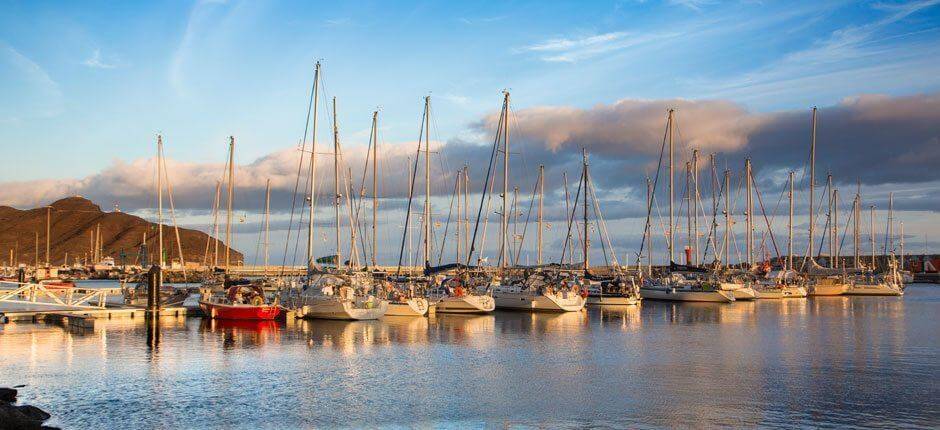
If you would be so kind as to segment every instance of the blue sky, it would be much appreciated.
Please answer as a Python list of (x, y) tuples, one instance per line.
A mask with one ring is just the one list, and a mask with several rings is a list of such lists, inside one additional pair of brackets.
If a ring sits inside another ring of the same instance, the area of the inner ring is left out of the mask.
[[(940, 160), (930, 149), (940, 137), (940, 0), (902, 1), (728, 1), (692, 0), (593, 2), (335, 2), (218, 0), (151, 2), (4, 2), (0, 18), (0, 144), (7, 167), (0, 170), (0, 204), (29, 207), (75, 192), (98, 197), (98, 203), (140, 201), (153, 187), (133, 186), (133, 176), (150, 176), (144, 161), (153, 155), (155, 133), (164, 134), (169, 156), (183, 165), (178, 192), (189, 193), (202, 209), (215, 179), (197, 178), (199, 171), (219, 170), (229, 135), (237, 136), (239, 165), (256, 164), (247, 175), (281, 174), (274, 186), (279, 200), (287, 201), (293, 163), (286, 156), (301, 138), (315, 60), (324, 61), (324, 96), (337, 96), (340, 133), (346, 146), (361, 149), (367, 140), (371, 111), (380, 108), (382, 141), (408, 152), (416, 139), (424, 95), (431, 94), (434, 113), (432, 137), (457, 156), (479, 163), (489, 152), (472, 146), (486, 142), (504, 89), (511, 89), (521, 131), (519, 143), (535, 159), (549, 164), (575, 161), (582, 146), (597, 154), (599, 169), (632, 174), (600, 176), (610, 213), (637, 216), (624, 205), (654, 154), (662, 128), (664, 108), (679, 105), (691, 146), (730, 153), (730, 158), (753, 155), (777, 175), (799, 167), (808, 142), (808, 108), (822, 106), (823, 148), (858, 155), (857, 170), (877, 170), (884, 154), (867, 150), (892, 145), (899, 135), (914, 143), (878, 174), (860, 174), (843, 167), (837, 181), (852, 185), (858, 175), (881, 203), (889, 190), (897, 191), (898, 208), (912, 210), (907, 232), (922, 236), (936, 220), (937, 206), (927, 203), (940, 185), (940, 176), (924, 173), (922, 181), (910, 178)], [(917, 118), (916, 124), (891, 118), (888, 125), (912, 134), (881, 126), (885, 111)], [(845, 138), (863, 139), (882, 134), (855, 147), (829, 144)], [(238, 185), (258, 195), (258, 182)], [(321, 140), (330, 133), (321, 125)], [(829, 168), (823, 157), (819, 171)]]
[(313, 61), (323, 58), (326, 90), (339, 98), (339, 120), (347, 141), (364, 141), (371, 109), (381, 107), (386, 141), (414, 140), (423, 95), (432, 93), (440, 140), (465, 134), (468, 124), (498, 107), (500, 89), (512, 88), (516, 109), (539, 105), (587, 107), (624, 98), (713, 98), (734, 100), (753, 110), (803, 109), (814, 104), (826, 105), (859, 93), (906, 94), (936, 90), (940, 85), (939, 6), (884, 2), (658, 1), (586, 2), (435, 2), (419, 3), (357, 2), (348, 4), (262, 1), (82, 2), (29, 2), (7, 2), (0, 17), (0, 116), (0, 141), (6, 157), (21, 161), (28, 169), (2, 170), (0, 180), (78, 177), (100, 170), (114, 158), (131, 159), (150, 155), (154, 133), (163, 132), (178, 158), (190, 160), (220, 159), (229, 133), (239, 137), (239, 159), (248, 161), (299, 140)]

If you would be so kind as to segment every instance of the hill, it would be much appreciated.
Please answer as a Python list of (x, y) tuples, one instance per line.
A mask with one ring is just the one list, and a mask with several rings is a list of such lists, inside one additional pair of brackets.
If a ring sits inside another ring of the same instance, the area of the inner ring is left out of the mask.
[[(7, 206), (0, 206), (0, 261), (8, 265), (12, 250), (16, 263), (34, 264), (36, 260), (36, 236), (38, 232), (40, 262), (45, 262), (47, 210), (51, 216), (50, 255), (49, 261), (55, 265), (64, 264), (67, 255), (70, 264), (78, 258), (84, 261), (94, 255), (94, 242), (100, 228), (100, 258), (108, 256), (113, 257), (117, 264), (122, 264), (122, 259), (128, 264), (139, 264), (138, 258), (141, 242), (146, 239), (148, 253), (156, 252), (158, 232), (157, 224), (123, 212), (103, 212), (99, 206), (84, 198), (75, 196), (59, 200), (46, 207), (25, 210), (21, 210)], [(185, 261), (202, 264), (209, 235), (196, 230), (179, 228), (180, 240)], [(178, 259), (177, 245), (173, 227), (163, 224), (163, 244), (167, 262)], [(233, 249), (230, 256), (233, 263), (243, 260), (242, 254)], [(220, 242), (220, 260), (224, 254), (225, 244)]]

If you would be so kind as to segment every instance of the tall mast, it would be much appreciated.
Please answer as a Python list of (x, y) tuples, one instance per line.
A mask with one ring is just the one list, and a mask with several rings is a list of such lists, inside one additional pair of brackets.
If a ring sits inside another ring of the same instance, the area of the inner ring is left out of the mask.
[(789, 190), (788, 194), (789, 202), (788, 237), (787, 256), (787, 270), (793, 270), (793, 234), (794, 198), (794, 172), (790, 171), (788, 175), (789, 183)]
[[(565, 217), (567, 218), (571, 212), (570, 203), (570, 196), (567, 175), (566, 170), (563, 174), (563, 180), (565, 195), (565, 202), (566, 206)], [(567, 245), (563, 251), (563, 258), (566, 253), (568, 256), (569, 264), (572, 263), (573, 245)], [(572, 239), (571, 229), (569, 228), (566, 234), (567, 234), (565, 244), (572, 244), (573, 240)], [(571, 246), (571, 252), (568, 252), (568, 247)], [(560, 262), (564, 264), (564, 261)], [(573, 214), (570, 215), (573, 217)]]
[(669, 167), (668, 171), (669, 177), (669, 212), (668, 239), (669, 265), (674, 261), (674, 202), (674, 152), (673, 131), (674, 109), (670, 108), (668, 112), (667, 128), (668, 132), (669, 158)]
[(51, 206), (47, 206), (47, 210), (46, 237), (45, 264), (46, 266), (50, 266), (50, 260), (51, 262), (50, 253), (50, 245), (51, 223)]
[(372, 185), (373, 209), (371, 230), (372, 234), (372, 249), (371, 262), (373, 267), (377, 265), (376, 259), (377, 239), (377, 231), (376, 227), (377, 223), (377, 209), (378, 205), (377, 190), (377, 171), (378, 157), (377, 120), (378, 111), (374, 111), (372, 123), (373, 147), (373, 181)]
[[(232, 244), (231, 237), (231, 225), (233, 213), (234, 181), (234, 151), (235, 141), (233, 136), (230, 136), (229, 155), (228, 187), (227, 190), (228, 197), (227, 202), (226, 227), (225, 234), (226, 238), (225, 259), (225, 265), (226, 273), (229, 269), (230, 265), (230, 253)], [(161, 254), (160, 258), (162, 263), (162, 235), (160, 249)]]
[(694, 148), (692, 155), (692, 179), (693, 185), (692, 192), (694, 205), (693, 212), (693, 238), (694, 264), (697, 265), (701, 263), (699, 249), (699, 231), (698, 227), (699, 209), (700, 204), (698, 192), (699, 188), (698, 184), (699, 180), (698, 173), (698, 150)]
[(753, 256), (753, 221), (752, 217), (753, 207), (751, 181), (751, 164), (749, 158), (745, 160), (746, 203), (746, 236), (747, 258), (748, 269), (753, 266), (754, 261)]
[(810, 158), (809, 201), (809, 258), (813, 259), (814, 237), (814, 227), (815, 217), (814, 206), (815, 170), (816, 131), (817, 117), (817, 108), (813, 106), (812, 113), (811, 151)]
[(856, 270), (860, 267), (859, 249), (860, 245), (860, 215), (861, 217), (860, 208), (861, 203), (860, 196), (860, 181), (859, 181), (853, 205), (853, 237), (854, 259), (853, 265)]
[(586, 272), (589, 267), (589, 241), (588, 210), (588, 159), (585, 148), (582, 148), (583, 169), (582, 176), (583, 183), (582, 187), (583, 193), (583, 222), (584, 236), (582, 244), (583, 248), (583, 268)]
[(39, 232), (37, 229), (35, 232), (34, 230), (35, 236), (35, 242), (34, 251), (35, 255), (34, 257), (35, 263), (35, 267), (39, 268), (40, 263), (39, 258), (40, 251), (39, 253)]
[(833, 215), (834, 199), (834, 194), (832, 184), (832, 176), (831, 173), (827, 175), (827, 181), (828, 211), (827, 217), (829, 227), (827, 233), (829, 237), (828, 243), (829, 247), (829, 268), (835, 268), (835, 242), (833, 225), (835, 221)]
[[(461, 210), (462, 202), (461, 202), (463, 190), (462, 191), (463, 177), (462, 179), (463, 171), (463, 167), (455, 173), (455, 191), (453, 199), (456, 204), (456, 243), (455, 247), (456, 251), (455, 256), (455, 261), (459, 262), (462, 261), (461, 256), (461, 246), (462, 214)], [(444, 247), (442, 243), (441, 252), (443, 254)]]
[(311, 140), (310, 165), (310, 187), (308, 191), (309, 207), (307, 248), (306, 252), (307, 256), (307, 265), (308, 271), (315, 267), (316, 263), (313, 248), (315, 241), (314, 236), (315, 232), (314, 225), (315, 216), (316, 164), (317, 153), (316, 151), (318, 116), (318, 104), (319, 92), (318, 90), (321, 67), (319, 60), (315, 66), (315, 71), (313, 91), (313, 118)]
[(838, 225), (839, 221), (838, 212), (838, 206), (839, 196), (838, 189), (833, 189), (832, 193), (833, 207), (832, 223), (833, 247), (832, 255), (833, 265), (834, 268), (839, 268), (841, 265), (839, 261), (841, 253), (838, 236)]
[(889, 192), (889, 198), (888, 215), (886, 231), (884, 256), (887, 256), (889, 252), (893, 250), (893, 192)]
[(220, 210), (221, 194), (221, 188), (222, 180), (217, 181), (213, 218), (214, 218), (213, 225), (214, 230), (213, 237), (214, 246), (213, 263), (213, 267), (218, 267), (219, 239), (219, 226), (218, 219)]
[(870, 209), (870, 234), (871, 256), (871, 269), (873, 272), (876, 268), (875, 243), (874, 217), (875, 215), (875, 206), (871, 204)]
[[(339, 209), (341, 196), (339, 186), (339, 146), (336, 106), (336, 96), (332, 98), (333, 129), (333, 136), (334, 146), (333, 150), (334, 160), (334, 203), (335, 225), (335, 243), (336, 267), (339, 268), (342, 264), (342, 257), (340, 229), (341, 225)], [(351, 224), (350, 228), (355, 228)]]
[[(162, 139), (162, 135), (157, 135), (157, 161), (156, 165), (158, 182), (157, 180), (158, 210), (158, 260), (157, 258), (158, 264), (161, 268), (164, 266), (163, 243), (163, 189), (162, 148), (163, 144)], [(97, 263), (97, 245), (95, 251), (95, 260)]]
[(470, 255), (470, 248), (469, 215), (470, 217), (469, 210), (470, 209), (469, 202), (469, 192), (470, 188), (469, 171), (469, 166), (464, 165), (463, 169), (464, 189), (464, 232), (464, 244), (463, 248), (467, 251), (467, 260), (469, 263)]
[(266, 179), (265, 203), (264, 224), (264, 236), (263, 255), (264, 275), (267, 276), (267, 270), (269, 259), (269, 233), (270, 221), (270, 194), (271, 190), (270, 179)]
[(542, 251), (543, 229), (543, 211), (544, 189), (544, 165), (539, 165), (539, 195), (538, 218), (537, 223), (538, 227), (537, 232), (537, 260), (536, 264), (541, 267), (542, 263)]
[(725, 170), (724, 180), (725, 182), (725, 227), (726, 231), (724, 243), (724, 252), (725, 268), (730, 264), (730, 245), (732, 230), (730, 196), (731, 172), (730, 170)]
[(430, 236), (431, 234), (431, 215), (430, 198), (431, 194), (430, 189), (430, 145), (429, 126), (430, 120), (429, 116), (430, 104), (430, 96), (426, 96), (424, 110), (425, 124), (425, 131), (424, 135), (425, 141), (425, 191), (424, 214), (424, 262), (426, 267), (430, 264), (431, 248), (430, 250), (431, 242)]
[(693, 246), (692, 241), (693, 236), (692, 233), (692, 198), (691, 177), (692, 167), (691, 162), (686, 162), (685, 166), (686, 168), (686, 206), (687, 218), (686, 222), (687, 232), (687, 247), (686, 264), (689, 265), (693, 264), (691, 260), (691, 254)]
[(648, 271), (648, 275), (652, 277), (652, 261), (653, 257), (652, 250), (652, 245), (651, 241), (652, 239), (650, 214), (649, 210), (652, 206), (652, 182), (649, 176), (646, 177), (647, 193), (647, 204), (648, 214), (645, 229), (647, 249)]
[(508, 212), (509, 208), (507, 202), (509, 190), (508, 186), (509, 176), (509, 123), (508, 119), (510, 98), (510, 92), (504, 91), (503, 116), (503, 180), (501, 232), (501, 243), (500, 274), (506, 266), (508, 258), (508, 246), (507, 241), (509, 216)]

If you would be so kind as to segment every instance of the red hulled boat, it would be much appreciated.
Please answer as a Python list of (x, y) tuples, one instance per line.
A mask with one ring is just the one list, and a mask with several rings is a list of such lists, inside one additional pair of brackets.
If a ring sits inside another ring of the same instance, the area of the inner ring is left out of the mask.
[(230, 286), (224, 296), (218, 296), (200, 300), (199, 305), (206, 316), (214, 319), (237, 320), (274, 320), (280, 313), (280, 308), (277, 303), (266, 303), (262, 288), (256, 285), (243, 285)]

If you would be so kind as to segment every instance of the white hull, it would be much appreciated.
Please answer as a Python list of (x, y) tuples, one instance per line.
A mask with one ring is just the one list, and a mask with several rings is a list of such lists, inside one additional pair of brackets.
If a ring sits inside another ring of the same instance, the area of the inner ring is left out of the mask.
[(903, 295), (903, 291), (886, 284), (855, 284), (848, 287), (844, 293), (846, 295), (884, 296), (899, 296)]
[(757, 293), (753, 288), (749, 287), (742, 287), (732, 291), (734, 299), (737, 301), (744, 300), (753, 300), (757, 299)]
[(843, 295), (848, 288), (848, 285), (839, 283), (832, 283), (834, 284), (812, 285), (807, 289), (808, 296), (834, 296)]
[(301, 308), (301, 314), (303, 318), (345, 320), (372, 320), (377, 319), (385, 315), (388, 309), (388, 302), (384, 300), (377, 301), (375, 307), (356, 307), (354, 303), (346, 300), (332, 299), (326, 299), (322, 300), (314, 300)]
[(643, 299), (675, 301), (700, 302), (713, 302), (728, 303), (736, 301), (732, 292), (719, 290), (715, 291), (698, 291), (686, 290), (679, 288), (676, 289), (663, 287), (664, 288), (640, 288), (640, 294)]
[(762, 288), (756, 289), (757, 299), (773, 299), (796, 298), (805, 298), (807, 295), (805, 288), (796, 286), (773, 286), (775, 287)]
[(493, 296), (497, 308), (513, 310), (543, 311), (550, 312), (570, 312), (579, 311), (583, 309), (585, 305), (585, 299), (578, 294), (563, 292), (550, 294), (538, 294), (527, 292), (494, 292)]
[(465, 295), (460, 297), (443, 297), (436, 305), (436, 313), (478, 314), (489, 313), (495, 309), (496, 305), (495, 300), (491, 297), (487, 295)]
[(427, 314), (429, 307), (428, 300), (422, 297), (415, 297), (402, 302), (389, 302), (387, 310), (384, 315), (387, 316), (423, 316)]
[(641, 302), (641, 297), (612, 296), (598, 296), (590, 295), (586, 300), (586, 305), (637, 305)]

